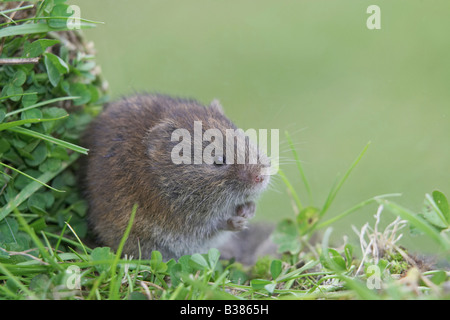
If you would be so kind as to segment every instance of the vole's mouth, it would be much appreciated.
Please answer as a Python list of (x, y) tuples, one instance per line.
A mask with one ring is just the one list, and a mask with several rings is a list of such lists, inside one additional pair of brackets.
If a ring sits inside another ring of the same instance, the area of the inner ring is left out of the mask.
[(270, 179), (270, 175), (260, 174), (255, 178), (254, 183), (254, 189), (258, 190), (258, 192), (265, 190), (269, 183)]

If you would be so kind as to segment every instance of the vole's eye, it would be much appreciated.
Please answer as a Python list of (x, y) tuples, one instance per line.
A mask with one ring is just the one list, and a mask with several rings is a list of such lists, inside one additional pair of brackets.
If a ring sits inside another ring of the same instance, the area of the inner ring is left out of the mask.
[(218, 155), (214, 157), (214, 164), (218, 166), (226, 164), (226, 161), (224, 156), (220, 156)]

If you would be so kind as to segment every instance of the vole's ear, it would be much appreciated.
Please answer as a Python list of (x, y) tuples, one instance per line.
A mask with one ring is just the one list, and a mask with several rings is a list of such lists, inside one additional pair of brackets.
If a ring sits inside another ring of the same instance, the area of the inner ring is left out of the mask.
[(176, 127), (172, 120), (168, 119), (164, 119), (159, 121), (159, 123), (152, 127), (147, 131), (148, 134), (152, 134), (171, 133)]
[(210, 108), (212, 108), (218, 111), (219, 113), (224, 114), (224, 112), (223, 108), (218, 99), (214, 99), (210, 104)]
[(174, 123), (170, 120), (162, 120), (162, 121), (148, 130), (144, 139), (147, 145), (147, 152), (149, 153), (154, 152), (163, 147), (169, 145), (170, 140), (172, 132), (174, 131), (176, 127)]

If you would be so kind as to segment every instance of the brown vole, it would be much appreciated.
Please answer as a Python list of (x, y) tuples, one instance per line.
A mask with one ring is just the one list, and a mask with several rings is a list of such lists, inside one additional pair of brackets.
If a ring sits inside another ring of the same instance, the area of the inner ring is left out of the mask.
[[(160, 251), (165, 260), (187, 254), (202, 253), (213, 247), (220, 247), (232, 233), (246, 228), (247, 220), (253, 216), (255, 211), (255, 200), (268, 184), (270, 175), (264, 175), (261, 171), (268, 162), (267, 158), (246, 138), (245, 154), (247, 158), (244, 164), (236, 159), (242, 146), (234, 142), (234, 159), (226, 159), (226, 149), (230, 148), (230, 141), (224, 142), (217, 138), (202, 142), (200, 146), (195, 144), (179, 153), (180, 140), (172, 138), (174, 131), (181, 128), (194, 137), (195, 125), (200, 123), (203, 135), (209, 129), (217, 129), (226, 137), (226, 129), (237, 130), (236, 126), (225, 116), (220, 105), (214, 101), (208, 108), (193, 100), (178, 99), (160, 95), (136, 95), (110, 104), (92, 123), (84, 135), (83, 146), (89, 148), (89, 154), (83, 161), (83, 176), (85, 192), (89, 205), (88, 218), (91, 227), (102, 244), (116, 249), (128, 224), (133, 205), (137, 204), (138, 208), (132, 229), (123, 251), (135, 257), (149, 258), (152, 249)], [(208, 145), (224, 147), (223, 153), (211, 154), (214, 163), (195, 164), (196, 151), (199, 147), (205, 150)], [(183, 154), (184, 160), (193, 159), (192, 163), (174, 161), (174, 149), (177, 156)], [(250, 154), (256, 150), (258, 157), (257, 163), (249, 161)], [(242, 131), (232, 140), (236, 141), (243, 136)]]

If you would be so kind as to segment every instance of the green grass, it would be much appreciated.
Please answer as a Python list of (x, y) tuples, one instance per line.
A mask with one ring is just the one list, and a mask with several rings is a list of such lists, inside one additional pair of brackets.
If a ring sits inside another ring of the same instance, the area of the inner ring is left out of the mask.
[[(448, 216), (448, 204), (442, 194), (434, 193), (436, 199), (440, 200), (438, 204), (431, 198), (435, 206), (422, 217), (381, 197), (374, 197), (345, 212), (342, 217), (365, 205), (375, 202), (380, 203), (373, 229), (367, 224), (360, 234), (361, 244), (330, 244), (331, 222), (327, 221), (320, 224), (322, 210), (314, 210), (315, 223), (304, 226), (297, 216), (290, 220), (293, 229), (281, 228), (286, 221), (280, 223), (274, 237), (285, 247), (288, 238), (292, 243), (287, 246), (298, 250), (285, 251), (282, 258), (263, 257), (252, 267), (246, 268), (239, 264), (219, 260), (220, 252), (213, 248), (206, 254), (196, 254), (165, 262), (158, 251), (153, 252), (150, 260), (134, 259), (123, 259), (121, 251), (133, 222), (135, 207), (118, 250), (114, 253), (107, 247), (89, 248), (82, 242), (68, 222), (59, 234), (41, 231), (38, 235), (17, 209), (15, 214), (23, 231), (29, 235), (36, 249), (22, 252), (11, 252), (1, 248), (0, 280), (4, 281), (0, 289), (3, 299), (54, 299), (58, 298), (87, 300), (154, 299), (172, 300), (177, 299), (201, 300), (206, 299), (263, 299), (267, 300), (294, 299), (449, 299), (449, 293), (444, 290), (444, 283), (449, 280), (449, 270), (421, 266), (420, 261), (407, 253), (408, 249), (398, 245), (397, 240), (407, 222), (422, 232), (424, 237), (431, 237), (442, 249), (442, 259), (449, 261), (449, 242), (445, 235), (449, 228), (438, 229), (431, 223), (433, 215)], [(377, 230), (383, 209), (406, 220), (397, 220), (384, 230)], [(308, 244), (310, 238), (319, 227), (328, 227), (320, 241), (314, 244)], [(374, 267), (379, 270), (378, 288), (371, 288)], [(21, 262), (9, 263), (5, 256), (15, 256), (23, 257)], [(336, 183), (330, 191), (331, 199), (336, 196), (341, 183)], [(361, 159), (360, 154), (347, 172), (348, 174)], [(373, 240), (368, 247), (365, 236)], [(323, 206), (330, 206), (333, 201), (327, 200)], [(365, 252), (356, 253), (358, 246)], [(65, 251), (61, 243), (68, 244)], [(380, 255), (372, 255), (375, 249)], [(341, 182), (349, 175), (345, 174)], [(51, 244), (57, 242), (56, 248)]]

